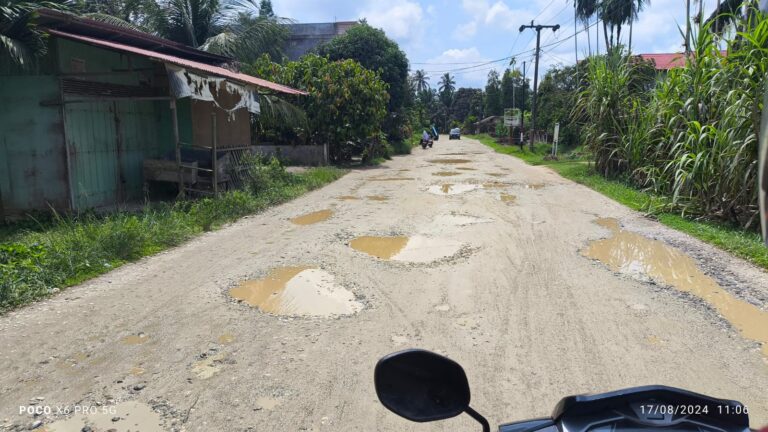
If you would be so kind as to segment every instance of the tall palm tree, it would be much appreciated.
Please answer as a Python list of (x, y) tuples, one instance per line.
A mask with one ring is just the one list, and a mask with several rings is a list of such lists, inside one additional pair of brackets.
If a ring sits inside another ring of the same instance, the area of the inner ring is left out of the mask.
[(442, 93), (446, 93), (451, 94), (455, 91), (455, 85), (456, 83), (454, 78), (449, 73), (445, 73), (440, 79), (439, 86), (438, 90)]
[(26, 69), (33, 64), (35, 59), (45, 54), (47, 50), (47, 46), (43, 33), (38, 30), (33, 21), (36, 9), (45, 8), (64, 10), (68, 9), (68, 2), (64, 0), (34, 1), (12, 0), (0, 0), (0, 62), (4, 58), (9, 58), (10, 62)]
[(426, 74), (424, 70), (418, 70), (413, 73), (412, 80), (414, 86), (414, 90), (419, 94), (423, 92), (427, 89), (430, 88), (429, 83), (429, 78)]
[(575, 0), (575, 12), (576, 16), (583, 24), (587, 33), (589, 54), (591, 55), (591, 44), (590, 35), (588, 28), (590, 19), (597, 14), (599, 5), (599, 0)]

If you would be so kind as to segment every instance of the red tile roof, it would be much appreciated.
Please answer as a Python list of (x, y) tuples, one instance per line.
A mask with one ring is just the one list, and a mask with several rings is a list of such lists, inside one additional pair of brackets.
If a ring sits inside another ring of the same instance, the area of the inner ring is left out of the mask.
[(230, 79), (234, 81), (267, 89), (282, 93), (296, 95), (308, 95), (306, 92), (241, 73), (231, 71), (224, 68), (182, 58), (145, 49), (99, 39), (95, 38), (72, 34), (52, 29), (47, 30), (47, 32), (56, 36), (93, 45), (105, 48), (134, 54), (160, 61), (169, 63), (212, 75)]
[(685, 55), (682, 53), (660, 53), (658, 54), (638, 54), (642, 59), (651, 61), (654, 63), (657, 70), (669, 70), (671, 69), (685, 66)]

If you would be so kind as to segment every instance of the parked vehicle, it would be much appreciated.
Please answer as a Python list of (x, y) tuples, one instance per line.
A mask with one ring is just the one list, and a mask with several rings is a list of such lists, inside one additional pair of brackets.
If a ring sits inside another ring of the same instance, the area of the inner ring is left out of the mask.
[(450, 130), (449, 135), (449, 140), (458, 139), (460, 139), (460, 129), (458, 128), (454, 128)]
[[(643, 386), (594, 395), (569, 396), (560, 400), (551, 416), (500, 425), (499, 432), (561, 432), (596, 432), (600, 431), (629, 432), (651, 431), (686, 432), (749, 432), (748, 409), (738, 401), (719, 399), (676, 388), (663, 386)], [(375, 386), (378, 398), (385, 407), (404, 418), (416, 422), (429, 422), (443, 420), (466, 413), (481, 424), (484, 432), (490, 432), (489, 422), (470, 406), (470, 389), (464, 369), (453, 360), (425, 350), (411, 349), (387, 355), (376, 364), (374, 375)]]

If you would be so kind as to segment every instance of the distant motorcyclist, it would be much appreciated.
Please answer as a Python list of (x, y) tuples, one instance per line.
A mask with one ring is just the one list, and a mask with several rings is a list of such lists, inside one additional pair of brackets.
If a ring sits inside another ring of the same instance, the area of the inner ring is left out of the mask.
[(425, 130), (423, 130), (422, 139), (422, 141), (427, 142), (431, 139), (431, 137), (429, 133)]

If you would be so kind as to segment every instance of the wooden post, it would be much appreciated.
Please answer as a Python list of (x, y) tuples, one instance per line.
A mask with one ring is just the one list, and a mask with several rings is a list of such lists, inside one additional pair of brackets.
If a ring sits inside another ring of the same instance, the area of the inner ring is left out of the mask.
[(179, 134), (176, 100), (172, 99), (170, 102), (172, 122), (175, 145), (175, 153), (178, 175), (178, 188), (179, 190), (178, 197), (183, 198), (185, 194), (184, 185), (181, 156), (181, 144)]
[(212, 176), (214, 198), (218, 196), (218, 174), (217, 151), (217, 119), (215, 111), (211, 113), (212, 125)]

